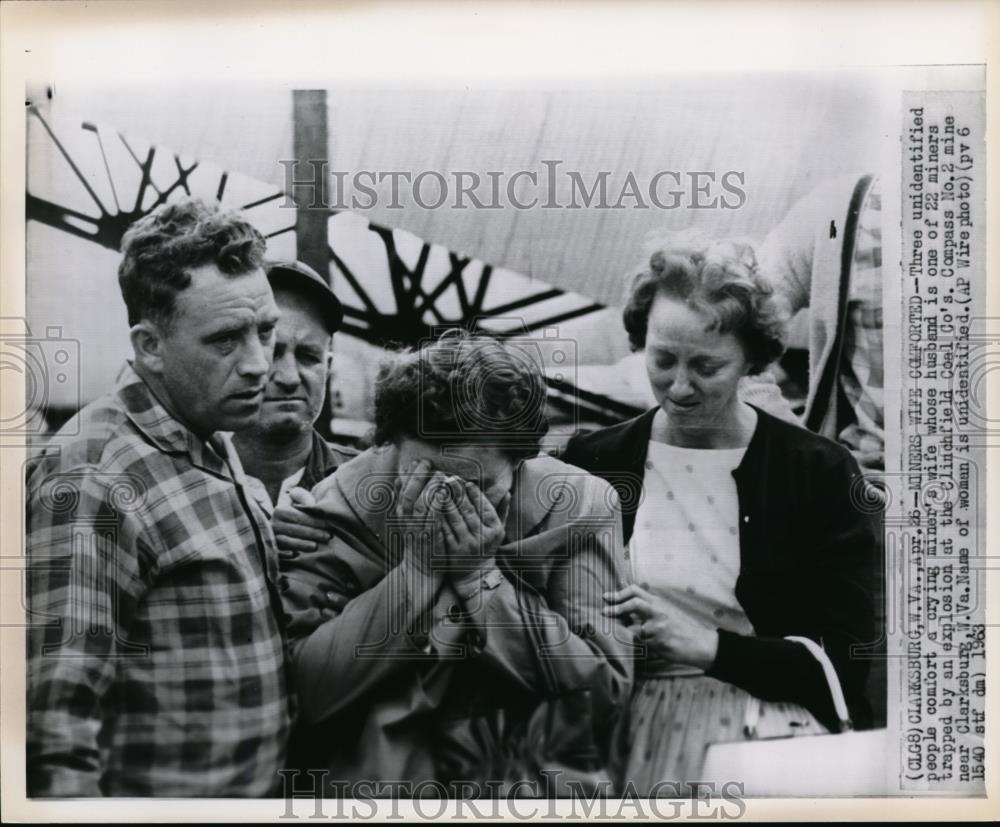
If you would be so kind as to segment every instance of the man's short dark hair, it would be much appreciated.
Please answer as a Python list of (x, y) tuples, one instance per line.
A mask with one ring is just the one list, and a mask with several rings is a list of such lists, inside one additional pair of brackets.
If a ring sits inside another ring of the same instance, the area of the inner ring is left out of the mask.
[(260, 232), (238, 213), (224, 210), (217, 204), (209, 204), (195, 197), (162, 205), (133, 224), (122, 238), (123, 259), (118, 270), (119, 285), (127, 308), (129, 326), (145, 318), (168, 326), (174, 316), (177, 293), (187, 288), (191, 281), (190, 270), (212, 263), (225, 275), (241, 275), (262, 267), (265, 253), (265, 242)]

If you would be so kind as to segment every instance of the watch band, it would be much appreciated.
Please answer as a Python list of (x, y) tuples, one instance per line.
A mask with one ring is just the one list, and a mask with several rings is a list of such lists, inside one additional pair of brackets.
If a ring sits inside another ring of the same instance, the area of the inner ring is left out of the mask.
[(497, 568), (492, 568), (481, 575), (474, 585), (475, 587), (470, 591), (466, 591), (458, 592), (463, 601), (467, 602), (478, 594), (483, 591), (491, 591), (496, 589), (504, 582), (505, 578), (501, 571)]

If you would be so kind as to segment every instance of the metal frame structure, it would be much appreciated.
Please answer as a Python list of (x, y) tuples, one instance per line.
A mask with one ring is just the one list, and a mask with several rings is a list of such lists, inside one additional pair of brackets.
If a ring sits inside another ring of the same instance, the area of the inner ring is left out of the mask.
[[(449, 272), (432, 287), (428, 286), (427, 268), (433, 246), (424, 240), (414, 266), (408, 266), (399, 253), (393, 229), (371, 223), (367, 227), (383, 244), (395, 308), (391, 313), (379, 308), (362, 281), (326, 238), (326, 227), (335, 210), (297, 207), (295, 222), (264, 234), (268, 238), (295, 231), (299, 256), (329, 276), (335, 266), (357, 297), (341, 296), (345, 315), (342, 332), (377, 346), (416, 346), (443, 326), (457, 326), (503, 338), (528, 334), (603, 309), (604, 305), (583, 299), (574, 307), (501, 330), (482, 326), (486, 322), (504, 319), (519, 311), (535, 309), (548, 300), (573, 295), (551, 286), (499, 305), (487, 306), (486, 297), (495, 268), (484, 263), (477, 278), (471, 278), (467, 270), (472, 258), (448, 251)], [(154, 181), (154, 167), (164, 151), (154, 147), (138, 152), (124, 134), (114, 133), (136, 166), (138, 182), (130, 193), (112, 175), (101, 130), (86, 121), (80, 127), (94, 136), (114, 203), (106, 205), (37, 106), (28, 104), (27, 116), (36, 119), (94, 204), (96, 216), (54, 202), (32, 192), (30, 179), (26, 195), (26, 218), (117, 252), (127, 227), (176, 195), (195, 195), (191, 179), (196, 170), (209, 171), (195, 160), (185, 164), (179, 155), (168, 153), (174, 177), (167, 183)], [(563, 379), (548, 378), (552, 406), (598, 424), (612, 424), (637, 413), (639, 409), (597, 393), (583, 391)], [(302, 153), (314, 154), (325, 139), (325, 128), (313, 123), (304, 125), (310, 137), (296, 142)], [(199, 187), (203, 196), (221, 200), (228, 196), (229, 172), (211, 172), (212, 188)], [(277, 189), (267, 196), (233, 206), (249, 213), (290, 196)], [(325, 98), (308, 93), (296, 100), (296, 111), (325, 112)], [(457, 316), (444, 311), (442, 298), (451, 290), (458, 304)], [(325, 246), (325, 261), (320, 260)]]

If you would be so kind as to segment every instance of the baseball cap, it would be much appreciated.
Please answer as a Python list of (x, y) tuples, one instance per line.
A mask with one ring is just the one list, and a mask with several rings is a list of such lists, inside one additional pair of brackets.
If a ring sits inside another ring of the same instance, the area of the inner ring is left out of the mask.
[(343, 317), (343, 307), (333, 291), (327, 283), (314, 269), (301, 261), (272, 261), (265, 265), (268, 279), (273, 289), (284, 289), (297, 291), (311, 298), (321, 313), (331, 334), (339, 330)]

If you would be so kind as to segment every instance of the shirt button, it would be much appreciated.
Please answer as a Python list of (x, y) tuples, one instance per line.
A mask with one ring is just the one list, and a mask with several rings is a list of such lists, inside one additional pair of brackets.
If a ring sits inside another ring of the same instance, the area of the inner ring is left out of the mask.
[(749, 523), (750, 519), (749, 515), (745, 515), (743, 518), (743, 522), (745, 523)]
[(712, 555), (711, 556), (711, 561), (714, 563), (718, 563), (718, 556), (714, 554)]
[(648, 470), (652, 470), (654, 466), (652, 461), (648, 459), (645, 463), (645, 468)]
[(672, 491), (667, 491), (666, 496), (668, 500), (672, 500), (674, 499), (674, 495)]
[(689, 531), (693, 532), (697, 529), (693, 523), (689, 523), (688, 526)]
[(730, 527), (728, 532), (732, 535), (736, 535), (738, 530), (734, 527)]
[(685, 466), (687, 471), (689, 472), (693, 472), (693, 466), (689, 464)]

